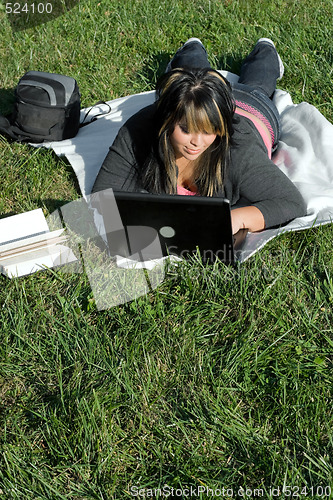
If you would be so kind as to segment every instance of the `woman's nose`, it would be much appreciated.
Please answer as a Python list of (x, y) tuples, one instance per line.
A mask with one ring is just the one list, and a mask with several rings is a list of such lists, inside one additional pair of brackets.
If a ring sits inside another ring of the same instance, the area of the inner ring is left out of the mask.
[(191, 135), (191, 144), (195, 145), (196, 146), (200, 145), (202, 141), (202, 134), (200, 133), (195, 133)]

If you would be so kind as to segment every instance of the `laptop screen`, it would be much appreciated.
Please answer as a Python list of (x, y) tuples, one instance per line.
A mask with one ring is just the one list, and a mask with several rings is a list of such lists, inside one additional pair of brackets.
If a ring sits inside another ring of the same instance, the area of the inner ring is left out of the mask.
[[(106, 223), (108, 244), (111, 255), (120, 255), (126, 257), (136, 255), (141, 260), (153, 259), (168, 255), (175, 255), (184, 258), (196, 251), (200, 253), (202, 260), (212, 262), (217, 258), (226, 263), (234, 263), (234, 239), (232, 232), (229, 200), (222, 198), (217, 198), (196, 196), (162, 195), (113, 191), (109, 190), (93, 194), (99, 196), (99, 205), (98, 209)], [(120, 218), (110, 224), (110, 214), (114, 213), (116, 209)]]

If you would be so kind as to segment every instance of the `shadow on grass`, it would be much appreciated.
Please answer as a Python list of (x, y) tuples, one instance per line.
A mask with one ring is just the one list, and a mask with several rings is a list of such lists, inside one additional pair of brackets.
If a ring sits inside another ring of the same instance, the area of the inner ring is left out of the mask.
[(12, 113), (14, 109), (15, 97), (15, 88), (10, 88), (6, 89), (0, 89), (0, 113), (8, 118)]
[(13, 32), (16, 32), (32, 28), (39, 25), (44, 24), (64, 14), (79, 4), (79, 0), (57, 0), (49, 1), (45, 0), (37, 3), (8, 3), (6, 6), (6, 12)]
[[(140, 72), (140, 74), (143, 78), (143, 79), (149, 83), (154, 87), (159, 78), (163, 75), (169, 62), (173, 56), (164, 52), (153, 55), (149, 63), (144, 66)], [(233, 73), (238, 75), (240, 71), (241, 65), (243, 60), (243, 56), (240, 51), (236, 57), (229, 54), (221, 55), (217, 60), (217, 65), (211, 65), (215, 69), (222, 70), (226, 70)]]

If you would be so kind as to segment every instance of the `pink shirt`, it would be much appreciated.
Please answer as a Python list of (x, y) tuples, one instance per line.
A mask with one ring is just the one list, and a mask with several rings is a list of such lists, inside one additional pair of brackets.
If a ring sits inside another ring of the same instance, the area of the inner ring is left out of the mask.
[(177, 185), (177, 194), (180, 195), (191, 195), (189, 196), (197, 195), (197, 193), (189, 190), (179, 185)]

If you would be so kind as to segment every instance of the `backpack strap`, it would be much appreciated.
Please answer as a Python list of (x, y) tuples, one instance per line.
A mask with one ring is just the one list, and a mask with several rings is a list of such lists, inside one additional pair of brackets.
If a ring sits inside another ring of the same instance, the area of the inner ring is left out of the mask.
[(7, 136), (15, 140), (19, 139), (18, 138), (18, 135), (16, 134), (14, 130), (14, 126), (12, 125), (11, 124), (7, 118), (1, 115), (0, 116), (0, 134), (6, 135)]
[[(110, 113), (112, 109), (110, 104), (104, 101), (99, 101), (89, 109), (86, 113), (81, 123), (80, 122), (80, 127), (86, 126), (87, 125), (95, 121), (101, 116), (102, 116), (106, 115)], [(86, 121), (86, 120), (95, 107), (99, 106), (100, 105), (104, 105), (108, 108), (106, 110), (95, 115), (88, 121)]]

